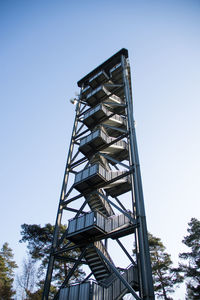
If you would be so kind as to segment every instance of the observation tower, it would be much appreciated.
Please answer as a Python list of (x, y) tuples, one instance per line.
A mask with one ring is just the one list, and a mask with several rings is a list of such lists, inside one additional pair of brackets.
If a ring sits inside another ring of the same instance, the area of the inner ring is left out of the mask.
[[(62, 283), (54, 299), (65, 300), (112, 300), (123, 299), (124, 294), (131, 293), (135, 299), (153, 300), (154, 296), (152, 276), (142, 185), (133, 113), (133, 103), (131, 85), (131, 76), (127, 50), (123, 48), (118, 52), (96, 68), (79, 81), (80, 95), (72, 101), (76, 104), (76, 112), (65, 170), (56, 220), (52, 245), (43, 293), (43, 300), (49, 299), (49, 292), (56, 261), (63, 261), (70, 266)], [(84, 278), (74, 280), (74, 275), (80, 265), (86, 273)], [(60, 226), (67, 223), (67, 230), (61, 235)], [(127, 237), (133, 248), (128, 250), (126, 243)], [(113, 253), (120, 253), (117, 259), (113, 259)], [(73, 250), (78, 253), (76, 257), (72, 256)], [(123, 265), (126, 260), (128, 265)]]

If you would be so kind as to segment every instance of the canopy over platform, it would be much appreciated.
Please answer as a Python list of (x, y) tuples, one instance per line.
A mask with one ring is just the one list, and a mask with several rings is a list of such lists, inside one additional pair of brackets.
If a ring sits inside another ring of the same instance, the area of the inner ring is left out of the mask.
[(111, 57), (103, 63), (97, 67), (92, 71), (85, 76), (80, 80), (77, 83), (78, 86), (81, 87), (84, 85), (88, 85), (89, 83), (89, 79), (95, 75), (97, 73), (102, 70), (106, 71), (105, 72), (109, 70), (116, 65), (116, 64), (121, 62), (121, 55), (124, 55), (127, 59), (128, 57), (128, 50), (124, 48), (121, 49), (121, 50), (116, 53)]

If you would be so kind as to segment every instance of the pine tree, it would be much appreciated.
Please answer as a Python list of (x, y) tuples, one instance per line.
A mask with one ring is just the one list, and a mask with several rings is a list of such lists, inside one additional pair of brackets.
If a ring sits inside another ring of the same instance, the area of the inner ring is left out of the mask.
[(161, 239), (156, 237), (149, 233), (148, 237), (149, 239), (149, 244), (151, 260), (152, 268), (152, 273), (153, 277), (155, 294), (160, 298), (162, 298), (166, 300), (173, 299), (168, 295), (175, 291), (174, 288), (175, 286), (183, 281), (183, 277), (179, 274), (180, 270), (177, 268), (173, 268), (172, 265), (172, 261), (170, 255), (166, 252), (165, 251), (165, 247), (161, 241)]
[(187, 289), (187, 299), (194, 300), (192, 299), (199, 300), (200, 298), (200, 221), (195, 218), (192, 218), (188, 225), (189, 226), (187, 230), (188, 231), (188, 235), (184, 237), (183, 241), (182, 241), (186, 246), (190, 248), (190, 252), (184, 252), (179, 255), (180, 258), (186, 261), (186, 264), (180, 264), (181, 269), (184, 273), (184, 277), (187, 281), (186, 285)]
[[(21, 233), (22, 237), (21, 242), (28, 242), (27, 246), (32, 259), (40, 263), (39, 272), (39, 276), (40, 280), (38, 283), (39, 290), (35, 294), (33, 300), (40, 294), (43, 287), (45, 271), (47, 267), (49, 258), (50, 251), (52, 243), (53, 236), (54, 226), (50, 224), (47, 224), (43, 227), (35, 224), (31, 225), (27, 224), (23, 224)], [(73, 264), (69, 260), (67, 256), (65, 260), (59, 260), (55, 261), (54, 270), (52, 277), (52, 283), (53, 281), (52, 290), (52, 296), (55, 292), (57, 287), (59, 287), (73, 266)], [(71, 280), (71, 284), (75, 282), (82, 278), (86, 274), (79, 265)], [(79, 250), (74, 250), (67, 254), (73, 259), (77, 257), (79, 253)], [(62, 226), (60, 229), (60, 236), (66, 231), (66, 227)], [(61, 256), (66, 256), (66, 253)]]
[(15, 293), (15, 291), (13, 289), (14, 273), (14, 269), (18, 267), (13, 259), (13, 255), (12, 250), (13, 249), (9, 248), (8, 243), (4, 243), (2, 248), (0, 252), (0, 299), (3, 300), (10, 300)]

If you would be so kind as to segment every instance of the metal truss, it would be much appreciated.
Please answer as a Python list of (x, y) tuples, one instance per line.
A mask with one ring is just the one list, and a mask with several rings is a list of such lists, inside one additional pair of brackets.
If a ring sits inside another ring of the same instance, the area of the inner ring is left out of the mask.
[[(81, 90), (76, 105), (76, 113), (66, 165), (56, 220), (52, 245), (43, 293), (43, 300), (49, 299), (49, 294), (55, 262), (59, 260), (70, 263), (70, 268), (54, 299), (64, 300), (95, 299), (109, 300), (114, 299), (121, 299), (127, 293), (131, 293), (135, 299), (153, 300), (154, 296), (145, 212), (140, 167), (136, 138), (131, 87), (130, 67), (128, 59), (128, 53), (127, 49), (122, 49), (91, 72), (77, 83)], [(114, 242), (129, 262), (128, 266), (121, 268), (113, 260), (109, 245), (110, 239)], [(86, 266), (86, 277), (79, 281), (73, 282), (72, 276), (80, 265)], [(135, 256), (127, 250), (122, 237), (128, 237), (132, 240)], [(61, 236), (60, 227), (68, 221), (66, 231)], [(72, 256), (73, 250), (80, 254), (76, 257)]]

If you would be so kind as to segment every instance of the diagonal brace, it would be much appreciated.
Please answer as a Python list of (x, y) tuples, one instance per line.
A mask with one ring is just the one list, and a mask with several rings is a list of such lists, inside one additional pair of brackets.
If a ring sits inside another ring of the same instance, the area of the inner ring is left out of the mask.
[(131, 214), (129, 214), (125, 211), (123, 210), (115, 204), (115, 203), (108, 199), (109, 198), (97, 191), (96, 192), (97, 194), (104, 198), (107, 202), (113, 206), (127, 217), (128, 217), (130, 221), (134, 224), (136, 223), (136, 220), (129, 215)]
[(126, 165), (127, 164), (122, 163), (119, 161), (113, 158), (107, 154), (106, 154), (99, 152), (100, 155), (105, 157), (107, 159), (116, 163), (117, 164), (118, 164), (128, 169), (129, 170), (131, 170), (131, 167)]
[(127, 130), (122, 129), (114, 126), (111, 126), (106, 124), (102, 124), (103, 127), (105, 127), (116, 130), (117, 131), (124, 133), (128, 133)]
[(59, 289), (59, 290), (55, 296), (53, 300), (54, 300), (58, 299), (59, 295), (61, 289), (65, 287), (70, 278), (73, 274), (76, 269), (81, 262), (81, 261), (84, 256), (86, 251), (86, 246), (85, 248), (82, 252), (78, 259), (68, 274), (64, 281)]

